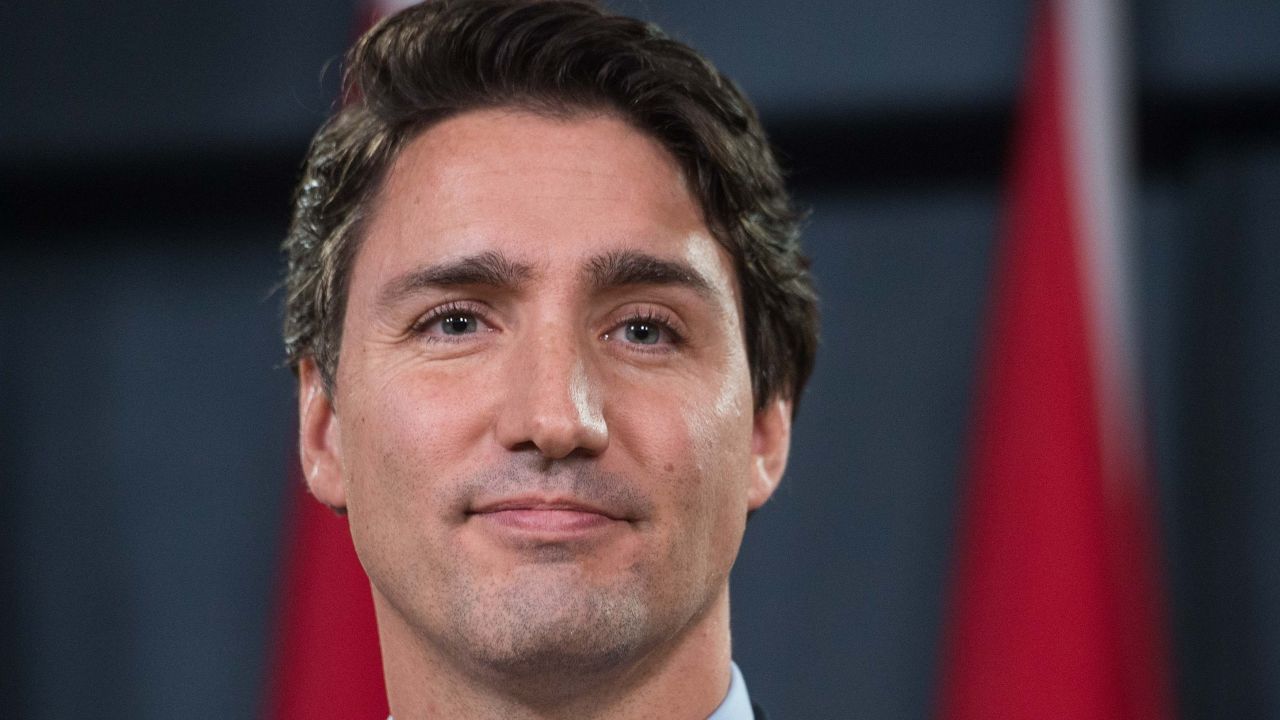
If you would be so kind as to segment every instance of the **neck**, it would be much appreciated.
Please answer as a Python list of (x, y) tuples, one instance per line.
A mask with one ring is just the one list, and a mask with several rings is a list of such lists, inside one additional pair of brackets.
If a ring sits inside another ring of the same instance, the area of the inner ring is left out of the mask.
[(443, 717), (492, 718), (506, 720), (549, 720), (567, 718), (628, 720), (653, 717), (655, 708), (661, 708), (665, 717), (706, 719), (722, 701), (729, 687), (731, 656), (727, 584), (704, 612), (670, 639), (642, 655), (588, 677), (551, 668), (541, 669), (537, 676), (501, 677), (476, 673), (413, 630), (384, 598), (374, 589), (388, 698), (395, 720), (420, 720)]

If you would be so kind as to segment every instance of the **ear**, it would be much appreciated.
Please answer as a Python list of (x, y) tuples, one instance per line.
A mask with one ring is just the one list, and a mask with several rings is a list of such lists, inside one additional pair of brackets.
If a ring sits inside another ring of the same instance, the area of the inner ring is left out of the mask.
[(789, 451), (792, 401), (775, 397), (754, 414), (752, 443), (753, 463), (752, 480), (748, 496), (748, 509), (755, 511), (768, 500), (778, 486), (786, 466)]
[(338, 512), (345, 512), (346, 501), (340, 438), (340, 424), (318, 368), (312, 359), (306, 358), (299, 363), (299, 450), (302, 467), (309, 489), (317, 499)]

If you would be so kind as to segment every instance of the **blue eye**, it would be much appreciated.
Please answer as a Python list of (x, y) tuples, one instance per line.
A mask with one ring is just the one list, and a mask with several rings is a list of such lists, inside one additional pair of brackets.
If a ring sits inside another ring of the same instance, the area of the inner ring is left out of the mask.
[(412, 326), (412, 333), (429, 341), (463, 341), (463, 336), (476, 335), (493, 329), (486, 321), (482, 310), (471, 308), (469, 304), (450, 303), (432, 310)]
[(633, 321), (626, 323), (625, 328), (624, 335), (627, 341), (638, 344), (647, 345), (653, 345), (658, 343), (662, 337), (662, 331), (659, 325), (646, 321)]
[(442, 334), (447, 335), (461, 335), (475, 333), (478, 329), (478, 323), (475, 317), (459, 314), (452, 314), (447, 316), (440, 318), (439, 323)]
[(667, 312), (656, 308), (646, 308), (617, 323), (604, 337), (618, 343), (634, 352), (655, 353), (673, 352), (685, 343), (683, 337), (676, 328), (674, 319)]

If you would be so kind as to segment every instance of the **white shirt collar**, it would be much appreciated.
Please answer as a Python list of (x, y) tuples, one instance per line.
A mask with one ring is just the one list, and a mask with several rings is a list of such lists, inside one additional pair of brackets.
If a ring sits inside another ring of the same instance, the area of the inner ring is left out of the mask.
[(707, 720), (753, 720), (754, 715), (744, 679), (736, 663), (731, 663), (731, 682), (725, 698), (718, 708), (711, 714)]

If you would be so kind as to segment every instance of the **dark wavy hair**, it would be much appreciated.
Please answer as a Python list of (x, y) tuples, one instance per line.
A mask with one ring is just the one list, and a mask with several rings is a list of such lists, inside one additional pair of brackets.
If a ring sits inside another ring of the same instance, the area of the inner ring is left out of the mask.
[(586, 0), (434, 0), (407, 9), (375, 25), (349, 52), (344, 79), (345, 105), (319, 130), (310, 147), (294, 203), (294, 215), (283, 249), (288, 258), (284, 338), (288, 362), (295, 371), (302, 358), (313, 358), (330, 393), (335, 381), (349, 276), (365, 222), (391, 162), (404, 145), (436, 122), (472, 110), (508, 106), (559, 118), (582, 112), (608, 112), (657, 140), (678, 161), (700, 205), (709, 229), (733, 257), (744, 304), (745, 337), (756, 408), (779, 396), (797, 401), (813, 367), (817, 343), (817, 303), (808, 267), (798, 243), (801, 215), (793, 204), (756, 113), (739, 89), (700, 55), (651, 24), (610, 13)]

